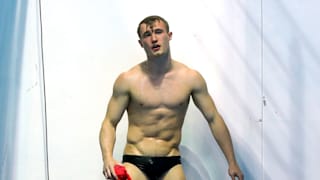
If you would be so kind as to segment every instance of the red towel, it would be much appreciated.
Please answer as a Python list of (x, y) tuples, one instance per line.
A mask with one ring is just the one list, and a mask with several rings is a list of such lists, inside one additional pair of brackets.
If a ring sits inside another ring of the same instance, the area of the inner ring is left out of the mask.
[(116, 174), (119, 180), (131, 180), (131, 179), (124, 166), (119, 165), (115, 165), (114, 168)]

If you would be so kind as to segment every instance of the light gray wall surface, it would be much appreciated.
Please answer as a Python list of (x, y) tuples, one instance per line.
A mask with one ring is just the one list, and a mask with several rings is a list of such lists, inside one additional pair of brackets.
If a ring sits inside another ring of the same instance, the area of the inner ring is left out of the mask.
[[(145, 56), (137, 41), (136, 28), (141, 19), (148, 15), (155, 14), (161, 15), (169, 21), (173, 35), (171, 46), (173, 58), (199, 71), (206, 79), (210, 93), (230, 129), (237, 158), (247, 180), (268, 179), (315, 179), (320, 166), (319, 145), (320, 128), (317, 115), (320, 105), (319, 85), (320, 69), (319, 53), (320, 43), (318, 34), (320, 27), (318, 7), (320, 3), (314, 0), (304, 1), (293, 0), (263, 1), (244, 0), (238, 1), (230, 0), (172, 1), (166, 0), (156, 3), (145, 0), (134, 1), (124, 0), (95, 1), (42, 0), (43, 49), (44, 70), (41, 63), (41, 37), (38, 1), (14, 1), (2, 0), (0, 8), (1, 17), (0, 36), (1, 77), (0, 128), (0, 180), (18, 179), (43, 180), (46, 176), (46, 157), (48, 157), (50, 179), (66, 180), (71, 179), (104, 179), (102, 173), (102, 162), (98, 138), (100, 128), (112, 90), (113, 83), (119, 73), (144, 60)], [(188, 179), (229, 179), (227, 172), (227, 163), (221, 151), (212, 137), (206, 122), (194, 105), (190, 103), (183, 130), (181, 149), (183, 163)], [(120, 162), (126, 137), (127, 119), (126, 114), (118, 126), (117, 139), (114, 155)], [(46, 119), (48, 124), (48, 153), (45, 147)]]

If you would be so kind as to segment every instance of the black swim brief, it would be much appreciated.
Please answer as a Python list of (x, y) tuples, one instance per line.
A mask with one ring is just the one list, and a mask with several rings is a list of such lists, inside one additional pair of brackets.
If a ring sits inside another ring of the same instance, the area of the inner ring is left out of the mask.
[(180, 157), (180, 156), (159, 157), (145, 156), (127, 155), (123, 155), (123, 163), (126, 162), (130, 163), (134, 165), (140, 169), (148, 178), (148, 180), (156, 180), (163, 176), (166, 172), (174, 166), (180, 164), (181, 164)]

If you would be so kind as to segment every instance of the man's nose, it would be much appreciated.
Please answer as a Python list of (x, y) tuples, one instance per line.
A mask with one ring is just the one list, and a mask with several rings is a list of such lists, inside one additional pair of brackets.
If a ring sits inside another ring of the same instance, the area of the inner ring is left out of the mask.
[(157, 42), (157, 37), (155, 33), (152, 33), (151, 38), (152, 38), (152, 42)]

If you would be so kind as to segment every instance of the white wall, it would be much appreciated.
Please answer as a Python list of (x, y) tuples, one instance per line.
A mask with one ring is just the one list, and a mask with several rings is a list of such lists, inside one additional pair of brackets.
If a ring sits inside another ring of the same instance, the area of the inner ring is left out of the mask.
[(0, 108), (0, 130), (1, 134), (0, 143), (0, 180), (11, 180), (20, 179), (29, 180), (46, 179), (46, 162), (44, 126), (44, 100), (42, 75), (41, 54), (39, 34), (39, 11), (37, 1), (9, 0), (11, 1), (1, 1), (0, 10), (1, 14), (0, 35), (1, 48), (0, 49), (1, 64), (0, 69), (1, 81), (0, 91), (1, 95)]
[[(205, 0), (169, 1), (154, 2), (145, 0), (134, 1), (124, 0), (113, 1), (91, 0), (42, 0), (44, 56), (48, 126), (49, 164), (50, 179), (66, 180), (71, 179), (104, 179), (101, 172), (102, 162), (98, 139), (100, 127), (112, 89), (112, 84), (119, 73), (140, 62), (145, 58), (143, 49), (137, 44), (136, 26), (145, 16), (153, 14), (161, 15), (169, 21), (173, 35), (171, 47), (174, 58), (200, 71), (207, 81), (209, 89), (231, 132), (238, 161), (245, 174), (246, 179), (252, 180), (261, 179), (315, 179), (320, 165), (318, 153), (320, 149), (316, 139), (320, 136), (316, 110), (320, 107), (319, 98), (320, 56), (318, 51), (320, 47), (318, 35), (320, 24), (316, 19), (319, 15), (317, 8), (320, 3), (315, 1), (282, 0), (262, 1)], [(1, 162), (1, 179), (29, 179), (38, 180), (45, 178), (45, 146), (43, 126), (44, 100), (41, 63), (39, 56), (39, 11), (36, 1), (24, 1), (27, 10), (25, 36), (21, 41), (24, 45), (21, 75), (12, 77), (20, 81), (18, 114), (15, 121), (4, 120), (1, 124), (10, 125), (17, 129), (15, 134), (6, 129), (4, 142), (14, 139), (18, 150), (4, 157), (15, 163)], [(188, 179), (228, 179), (226, 162), (220, 150), (211, 136), (205, 120), (191, 102), (185, 122), (181, 147), (184, 166), (187, 172)], [(120, 162), (125, 139), (127, 123), (126, 115), (118, 127), (115, 156)], [(1, 153), (15, 146), (4, 144), (1, 148)], [(18, 170), (13, 177), (3, 172), (12, 172), (16, 165)], [(13, 87), (7, 78), (5, 86)], [(14, 109), (10, 113), (17, 111), (12, 104), (8, 108)]]
[[(260, 74), (261, 64), (260, 51), (261, 47), (260, 32), (260, 2), (252, 2), (245, 4), (253, 7), (250, 11), (245, 11), (245, 5), (230, 1), (165, 1), (155, 4), (148, 1), (97, 1), (93, 2), (88, 0), (76, 1), (48, 1), (43, 2), (44, 22), (44, 40), (48, 111), (50, 173), (53, 179), (103, 179), (101, 172), (102, 163), (98, 140), (99, 129), (106, 110), (106, 104), (111, 94), (113, 82), (119, 73), (140, 62), (145, 58), (143, 49), (138, 45), (136, 32), (137, 24), (147, 15), (158, 14), (168, 19), (173, 32), (172, 49), (173, 57), (190, 66), (200, 71), (206, 79), (211, 93), (231, 130), (237, 155), (240, 163), (247, 175), (253, 179), (258, 179), (262, 177), (261, 164), (261, 151), (262, 146), (261, 133), (261, 89)], [(202, 174), (202, 179), (228, 179), (227, 166), (225, 159), (210, 134), (206, 122), (192, 103), (187, 114), (182, 145), (183, 160), (189, 179), (199, 178), (198, 174)], [(127, 123), (125, 116), (118, 129), (118, 138), (115, 155), (120, 162), (125, 140)]]
[(320, 147), (318, 139), (320, 135), (320, 130), (318, 113), (320, 106), (319, 84), (320, 72), (320, 39), (317, 34), (320, 28), (320, 24), (317, 18), (319, 14), (318, 8), (320, 4), (319, 1), (289, 1), (283, 0), (281, 1), (267, 1), (263, 3), (264, 11), (264, 58), (263, 62), (264, 66), (264, 93), (266, 97), (266, 105), (264, 109), (264, 159), (265, 179), (316, 179), (320, 166), (320, 158), (318, 154)]

